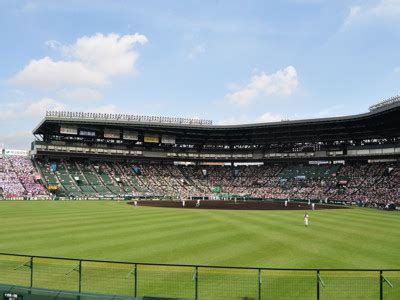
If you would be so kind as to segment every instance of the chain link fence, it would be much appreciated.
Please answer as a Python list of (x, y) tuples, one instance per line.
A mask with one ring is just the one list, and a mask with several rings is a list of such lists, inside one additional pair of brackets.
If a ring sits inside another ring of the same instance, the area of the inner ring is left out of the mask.
[(283, 269), (182, 265), (156, 264), (89, 260), (23, 255), (0, 253), (0, 284), (13, 286), (69, 292), (115, 295), (122, 297), (126, 296), (142, 298), (149, 297), (164, 297), (174, 299), (236, 299), (247, 300), (276, 299), (320, 299), (324, 300), (379, 299), (391, 300), (400, 299), (400, 270), (391, 270)]

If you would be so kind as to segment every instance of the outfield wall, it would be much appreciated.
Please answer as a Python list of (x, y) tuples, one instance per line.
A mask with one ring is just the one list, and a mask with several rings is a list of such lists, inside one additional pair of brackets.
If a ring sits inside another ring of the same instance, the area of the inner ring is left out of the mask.
[(323, 299), (329, 300), (334, 299), (400, 299), (400, 269), (392, 270), (360, 269), (295, 269), (228, 267), (217, 266), (160, 264), (90, 260), (0, 253), (0, 283), (5, 285), (57, 291), (61, 294), (68, 292), (114, 295), (116, 300), (119, 296), (146, 297), (165, 297), (177, 299)]

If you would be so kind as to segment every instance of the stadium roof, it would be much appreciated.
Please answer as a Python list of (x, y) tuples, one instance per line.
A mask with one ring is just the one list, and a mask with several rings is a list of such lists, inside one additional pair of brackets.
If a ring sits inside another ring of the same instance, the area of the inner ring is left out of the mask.
[[(175, 135), (178, 143), (199, 144), (260, 144), (346, 140), (368, 139), (398, 137), (400, 133), (400, 101), (391, 101), (362, 114), (337, 117), (295, 120), (265, 123), (230, 125), (212, 125), (211, 121), (190, 119), (154, 117), (130, 118), (125, 115), (68, 113), (59, 113), (49, 112), (33, 131), (34, 135), (50, 135), (59, 132), (60, 125), (72, 125), (81, 128), (89, 128), (101, 130), (105, 128), (128, 130), (161, 134), (168, 134)], [(179, 122), (172, 122), (172, 120), (182, 120)]]

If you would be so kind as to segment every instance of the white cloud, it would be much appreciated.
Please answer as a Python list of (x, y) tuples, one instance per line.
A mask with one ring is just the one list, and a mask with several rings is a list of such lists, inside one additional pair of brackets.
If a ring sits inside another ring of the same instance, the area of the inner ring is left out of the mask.
[(350, 7), (349, 13), (344, 22), (344, 27), (348, 27), (349, 26), (357, 20), (360, 19), (363, 14), (363, 10), (364, 10), (361, 6), (355, 5)]
[(108, 83), (106, 76), (87, 67), (86, 65), (79, 61), (55, 61), (49, 57), (45, 57), (38, 60), (33, 60), (21, 71), (14, 76), (9, 82), (16, 85), (23, 86), (28, 86), (44, 88), (57, 88), (63, 85), (71, 86), (80, 85), (103, 85)]
[(64, 45), (54, 40), (46, 42), (46, 45), (61, 52), (64, 56), (64, 60), (55, 60), (47, 56), (43, 58), (30, 61), (28, 65), (9, 80), (10, 84), (46, 88), (56, 88), (68, 86), (100, 86), (109, 84), (112, 77), (119, 75), (134, 73), (135, 69), (134, 67), (139, 55), (134, 47), (137, 44), (144, 44), (148, 41), (145, 36), (137, 33), (132, 35), (125, 35), (121, 36), (113, 33), (108, 35), (98, 33), (92, 36), (84, 36), (80, 38), (72, 45)]
[(56, 40), (48, 40), (50, 41), (46, 41), (45, 45), (52, 49), (57, 50), (62, 49), (63, 45), (58, 41)]
[(0, 148), (9, 148), (23, 150), (27, 150), (29, 146), (29, 143), (33, 140), (33, 136), (31, 131), (21, 130), (20, 131), (8, 132), (3, 132), (5, 131), (0, 132)]
[(204, 45), (198, 45), (189, 50), (188, 59), (192, 60), (205, 53), (205, 49), (206, 50)]
[(21, 113), (22, 116), (35, 117), (40, 117), (44, 116), (45, 112), (49, 110), (58, 111), (63, 110), (67, 107), (62, 103), (50, 98), (43, 98), (37, 101), (31, 102), (24, 106), (24, 108)]
[(18, 120), (22, 118), (30, 118), (43, 117), (47, 110), (63, 110), (67, 107), (62, 103), (57, 101), (51, 98), (42, 98), (35, 101), (30, 101), (11, 103), (7, 103), (0, 105), (0, 111), (2, 112), (0, 115), (0, 121), (13, 120)]
[(276, 115), (269, 112), (267, 112), (262, 115), (256, 118), (256, 122), (259, 123), (277, 122), (279, 122), (285, 119), (285, 118), (279, 115)]
[(17, 149), (27, 149), (33, 138), (31, 131), (24, 130), (27, 121), (31, 130), (32, 124), (34, 124), (45, 116), (45, 112), (49, 110), (60, 111), (79, 111), (105, 113), (117, 113), (121, 112), (114, 104), (89, 107), (86, 105), (79, 105), (76, 103), (69, 105), (51, 98), (44, 97), (37, 100), (29, 101), (4, 102), (0, 101), (0, 125), (3, 129), (0, 133), (0, 149), (2, 146)]
[(0, 111), (2, 112), (0, 115), (0, 122), (5, 121), (17, 121), (23, 118), (36, 118), (36, 119), (44, 117), (46, 111), (79, 111), (99, 113), (119, 113), (121, 112), (115, 104), (109, 104), (97, 106), (86, 106), (68, 105), (59, 101), (55, 100), (51, 98), (44, 97), (34, 101), (28, 101), (12, 102), (0, 104)]
[(400, 0), (381, 0), (373, 4), (356, 5), (351, 7), (348, 15), (345, 21), (344, 25), (348, 26), (357, 22), (363, 21), (367, 21), (373, 19), (382, 19), (386, 21), (399, 21), (400, 15)]
[(102, 94), (98, 91), (94, 89), (88, 88), (77, 88), (73, 89), (64, 89), (60, 91), (59, 90), (60, 97), (67, 100), (74, 101), (95, 101), (99, 100), (103, 98)]
[(89, 68), (101, 73), (107, 77), (117, 75), (131, 73), (134, 69), (134, 65), (137, 60), (139, 55), (133, 48), (135, 44), (144, 44), (148, 42), (147, 38), (143, 35), (137, 33), (133, 35), (128, 35), (120, 36), (116, 34), (110, 34), (106, 36), (98, 32), (96, 35), (89, 37), (86, 36), (79, 38), (75, 44), (69, 47), (67, 54), (85, 63)]
[(242, 106), (248, 105), (251, 102), (259, 95), (259, 91), (257, 89), (251, 88), (245, 88), (236, 92), (226, 95), (226, 99), (228, 99), (231, 103), (236, 104)]
[(272, 74), (267, 74), (264, 72), (252, 76), (249, 83), (244, 87), (235, 92), (226, 95), (225, 99), (232, 103), (240, 106), (244, 106), (248, 105), (260, 96), (268, 97), (269, 96), (289, 96), (294, 93), (299, 83), (296, 69), (292, 66), (289, 66), (284, 69), (278, 71)]
[(251, 118), (244, 114), (240, 115), (236, 117), (231, 117), (221, 120), (217, 122), (217, 125), (236, 125), (241, 124), (260, 123), (279, 122), (286, 119), (280, 115), (276, 115), (272, 113), (268, 112), (265, 113), (255, 118)]

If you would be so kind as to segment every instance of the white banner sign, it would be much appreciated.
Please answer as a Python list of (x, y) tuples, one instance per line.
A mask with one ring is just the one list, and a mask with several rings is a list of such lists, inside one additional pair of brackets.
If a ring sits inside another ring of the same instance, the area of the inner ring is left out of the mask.
[(28, 156), (29, 152), (30, 151), (24, 150), (7, 149), (5, 149), (4, 153), (5, 155), (14, 156)]
[(78, 131), (76, 127), (66, 126), (61, 126), (60, 129), (60, 134), (75, 135), (79, 134), (78, 133)]

